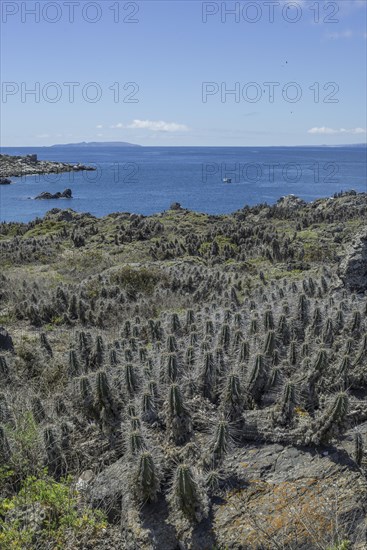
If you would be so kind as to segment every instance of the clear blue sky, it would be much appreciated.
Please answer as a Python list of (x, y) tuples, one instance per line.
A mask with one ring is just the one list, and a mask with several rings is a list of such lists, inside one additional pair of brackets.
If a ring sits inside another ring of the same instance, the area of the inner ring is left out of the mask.
[[(69, 22), (72, 7), (65, 0), (39, 2), (40, 22), (24, 10), (38, 7), (36, 2), (2, 2), (1, 115), (1, 146), (44, 145), (84, 141), (127, 141), (144, 145), (211, 145), (226, 146), (327, 144), (360, 143), (366, 141), (366, 0), (340, 0), (336, 2), (305, 0), (285, 1), (202, 2), (198, 0), (138, 1), (139, 12), (134, 15), (134, 3), (111, 0), (74, 2), (74, 22)], [(91, 100), (98, 89), (102, 96), (96, 104), (86, 101), (81, 90), (92, 81), (98, 86), (84, 88)], [(301, 92), (301, 100), (292, 103), (283, 99), (282, 90), (290, 82), (298, 84), (285, 89), (290, 99)], [(69, 102), (69, 89), (64, 82), (76, 82), (74, 103)], [(238, 20), (221, 10), (222, 4), (229, 9), (239, 7)], [(207, 88), (213, 92), (203, 103), (202, 91), (205, 82), (214, 83)], [(34, 87), (39, 82), (39, 102), (25, 91)], [(269, 101), (270, 86), (265, 82), (277, 82), (273, 102)], [(120, 103), (109, 88), (118, 82), (120, 89)], [(123, 85), (134, 81), (140, 88), (134, 96), (134, 85), (124, 90)], [(58, 92), (60, 100), (54, 103), (45, 100), (43, 93), (51, 100)], [(224, 92), (237, 87), (238, 97)], [(129, 95), (138, 102), (122, 102)], [(122, 18), (137, 19), (137, 23), (124, 22)], [(274, 9), (274, 22), (268, 21)], [(338, 102), (324, 102), (328, 97)], [(319, 102), (314, 101), (319, 89)], [(319, 23), (315, 8), (319, 7)], [(58, 87), (48, 86), (53, 81)]]

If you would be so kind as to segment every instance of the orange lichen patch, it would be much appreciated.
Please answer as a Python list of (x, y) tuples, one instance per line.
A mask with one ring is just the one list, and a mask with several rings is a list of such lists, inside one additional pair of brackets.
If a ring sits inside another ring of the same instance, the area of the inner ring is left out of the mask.
[(300, 407), (295, 407), (295, 409), (294, 410), (297, 415), (302, 416), (309, 416), (309, 413)]
[(278, 544), (295, 547), (307, 545), (311, 548), (317, 543), (324, 541), (326, 545), (332, 540), (338, 521), (338, 516), (344, 511), (342, 501), (338, 497), (341, 489), (348, 492), (348, 487), (336, 487), (331, 479), (311, 479), (301, 479), (296, 482), (284, 482), (273, 484), (258, 480), (251, 480), (247, 488), (232, 493), (227, 500), (227, 504), (219, 507), (215, 515), (215, 524), (222, 525), (225, 518), (227, 530), (235, 538), (237, 543), (249, 549), (264, 548), (276, 548)]

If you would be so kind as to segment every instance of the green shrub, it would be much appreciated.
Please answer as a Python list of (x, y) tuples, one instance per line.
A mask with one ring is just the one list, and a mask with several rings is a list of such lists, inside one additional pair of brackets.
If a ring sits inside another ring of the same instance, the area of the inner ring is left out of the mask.
[[(0, 500), (0, 548), (5, 548), (15, 550), (34, 549), (42, 547), (51, 547), (55, 549), (64, 549), (67, 540), (79, 534), (95, 534), (106, 527), (106, 521), (101, 511), (93, 511), (89, 509), (78, 510), (77, 501), (77, 492), (73, 489), (71, 478), (64, 479), (59, 482), (48, 476), (45, 470), (39, 478), (31, 477), (26, 478), (17, 494), (13, 497)], [(38, 523), (37, 527), (29, 521), (23, 521), (28, 518), (25, 514), (26, 509), (31, 510), (42, 510), (42, 524)]]

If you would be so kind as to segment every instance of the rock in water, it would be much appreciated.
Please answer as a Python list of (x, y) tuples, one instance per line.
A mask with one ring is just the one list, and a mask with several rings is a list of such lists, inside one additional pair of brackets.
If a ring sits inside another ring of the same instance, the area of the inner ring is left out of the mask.
[(43, 192), (34, 199), (38, 200), (48, 200), (52, 199), (69, 198), (67, 199), (72, 198), (72, 191), (69, 189), (65, 189), (62, 193), (58, 192), (54, 194), (47, 192)]
[(1, 177), (0, 180), (0, 185), (8, 185), (12, 183), (10, 179)]
[(4, 327), (0, 327), (0, 350), (3, 351), (14, 351), (14, 348), (12, 338)]
[(347, 248), (346, 255), (341, 262), (339, 268), (339, 275), (345, 286), (352, 291), (362, 292), (367, 290), (367, 229), (366, 229), (357, 235), (354, 242)]

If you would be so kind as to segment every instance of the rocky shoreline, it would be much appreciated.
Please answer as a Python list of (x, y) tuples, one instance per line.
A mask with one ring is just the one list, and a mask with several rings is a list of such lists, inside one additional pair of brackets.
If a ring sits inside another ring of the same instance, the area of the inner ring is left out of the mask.
[(38, 160), (37, 154), (32, 154), (25, 156), (0, 155), (0, 182), (7, 184), (10, 182), (6, 178), (13, 177), (20, 177), (30, 175), (57, 173), (75, 171), (93, 171), (97, 168), (81, 164), (70, 164), (62, 162), (58, 162)]

